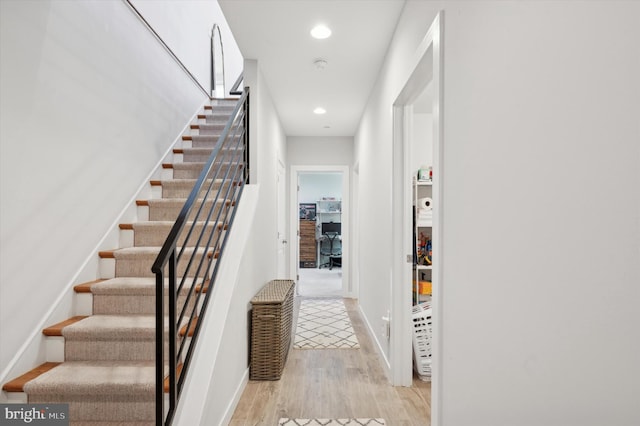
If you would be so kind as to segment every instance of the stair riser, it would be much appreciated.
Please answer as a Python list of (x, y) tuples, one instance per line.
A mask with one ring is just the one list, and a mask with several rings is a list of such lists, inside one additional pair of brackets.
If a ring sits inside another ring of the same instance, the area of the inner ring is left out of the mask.
[[(181, 184), (168, 183), (163, 185), (162, 190), (162, 198), (170, 199), (171, 198), (186, 198), (190, 195), (193, 188), (194, 183), (190, 183), (189, 185)], [(217, 190), (221, 188), (226, 189), (229, 185), (228, 183), (224, 185), (220, 182), (214, 182), (211, 189), (210, 193), (215, 194)], [(207, 188), (211, 181), (203, 183), (203, 188), (201, 191), (202, 195)]]
[[(202, 171), (202, 165), (198, 165), (191, 168), (175, 168), (173, 171), (173, 179), (197, 179)], [(224, 177), (229, 169), (229, 165), (223, 165), (218, 175), (220, 177)], [(234, 170), (231, 171), (230, 175), (233, 173), (238, 166), (234, 166)]]
[(217, 139), (223, 132), (228, 118), (222, 118), (210, 119), (208, 118), (206, 124), (200, 124), (198, 129), (193, 130), (197, 130), (199, 135), (214, 135)]
[[(166, 205), (157, 205), (153, 204), (149, 206), (149, 221), (175, 221), (177, 218), (183, 206), (177, 203), (176, 204)], [(214, 221), (222, 208), (225, 208), (222, 203), (217, 203), (212, 214), (212, 218)], [(213, 202), (208, 201), (202, 211), (200, 216), (208, 214), (208, 212), (213, 206)], [(192, 221), (195, 217), (200, 203), (196, 203), (189, 218)]]
[[(204, 146), (193, 147), (201, 149), (185, 149), (183, 154), (183, 162), (207, 162), (209, 159), (216, 143), (203, 142)], [(242, 159), (242, 151), (238, 150), (225, 150), (220, 151), (219, 153), (226, 162), (234, 162)]]
[[(135, 314), (148, 315), (154, 315), (156, 299), (155, 295), (93, 295), (93, 315), (131, 315)], [(186, 296), (181, 296), (178, 300), (178, 306), (182, 306), (186, 300)], [(194, 300), (192, 295), (189, 305), (189, 311), (193, 306)], [(168, 302), (165, 302), (164, 312), (168, 313)], [(201, 304), (204, 295), (199, 298)]]
[[(153, 277), (154, 275), (151, 271), (151, 266), (156, 259), (156, 255), (147, 257), (139, 256), (135, 258), (124, 258), (116, 259), (115, 266), (115, 277)], [(189, 256), (187, 254), (178, 264), (177, 272), (178, 276), (185, 276)], [(187, 276), (194, 276), (197, 268), (202, 258), (202, 254), (197, 254)], [(202, 274), (206, 267), (207, 260), (206, 258), (199, 274)]]
[(118, 360), (127, 361), (153, 361), (155, 358), (155, 340), (143, 341), (138, 340), (120, 341), (93, 341), (90, 346), (83, 341), (71, 341), (66, 338), (65, 345), (65, 361), (114, 361)]
[[(84, 344), (87, 342), (66, 339), (64, 361), (154, 361), (156, 358), (156, 347), (154, 339), (142, 341), (134, 339), (128, 340), (106, 341), (95, 341), (90, 345)], [(166, 333), (165, 341), (164, 356), (166, 362), (168, 363), (168, 358), (169, 348), (167, 338), (169, 333)], [(183, 361), (190, 341), (189, 340), (182, 354)], [(177, 342), (178, 348), (182, 341), (182, 337)]]
[[(228, 121), (230, 116), (230, 114), (226, 114), (228, 115), (220, 115), (212, 116), (210, 115), (206, 116), (204, 120), (204, 124), (209, 125), (217, 125), (215, 126), (221, 125), (224, 127)], [(201, 128), (200, 130), (200, 134), (203, 134)]]
[[(162, 246), (164, 243), (170, 231), (171, 227), (169, 226), (163, 226), (152, 229), (149, 227), (135, 230), (134, 246), (138, 247), (151, 246)], [(197, 240), (197, 237), (204, 231), (204, 226), (198, 224), (194, 230), (188, 241), (186, 241), (186, 227), (178, 242), (178, 246), (194, 246)], [(208, 230), (204, 233), (202, 241), (206, 242), (210, 237), (212, 242), (215, 242), (219, 235), (216, 224), (207, 226)]]
[(75, 421), (129, 422), (135, 421), (142, 422), (149, 422), (150, 426), (154, 424), (155, 414), (155, 400), (153, 394), (145, 395), (145, 399), (141, 396), (132, 395), (123, 389), (122, 395), (59, 395), (55, 396), (39, 395), (28, 395), (29, 403), (41, 403), (45, 404), (64, 403), (69, 403), (69, 418)]
[[(217, 144), (219, 140), (218, 136), (209, 135), (205, 135), (201, 134), (192, 136), (191, 148), (209, 148), (213, 149)], [(232, 140), (230, 138), (224, 145), (228, 147), (230, 146), (234, 147), (239, 146), (237, 138)], [(183, 149), (187, 150), (190, 148), (185, 148)]]

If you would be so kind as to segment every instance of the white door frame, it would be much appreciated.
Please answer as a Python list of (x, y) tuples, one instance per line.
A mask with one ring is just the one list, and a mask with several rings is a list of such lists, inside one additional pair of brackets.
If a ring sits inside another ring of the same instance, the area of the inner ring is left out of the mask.
[(432, 425), (440, 424), (440, 397), (442, 390), (442, 372), (440, 365), (442, 346), (442, 315), (441, 306), (443, 291), (442, 267), (443, 251), (442, 191), (443, 185), (443, 118), (442, 114), (443, 98), (443, 63), (442, 59), (443, 11), (436, 16), (425, 37), (416, 51), (413, 67), (403, 89), (394, 103), (392, 210), (394, 259), (392, 264), (393, 284), (392, 289), (391, 354), (391, 380), (394, 385), (410, 386), (412, 379), (412, 351), (411, 302), (412, 260), (413, 247), (412, 228), (412, 171), (410, 165), (412, 103), (431, 80), (434, 87), (433, 114), (433, 170), (434, 174), (433, 197), (434, 202), (433, 229), (433, 319), (434, 323), (432, 347)]
[(290, 270), (287, 266), (287, 258), (288, 256), (287, 243), (288, 245), (286, 218), (287, 205), (286, 200), (286, 168), (284, 164), (278, 156), (276, 165), (277, 175), (277, 198), (276, 202), (277, 210), (276, 218), (277, 242), (277, 277), (283, 279), (288, 279)]
[(354, 267), (351, 272), (351, 282), (348, 288), (348, 294), (353, 298), (359, 298), (360, 273), (359, 269), (359, 265), (363, 265), (360, 259), (359, 237), (360, 239), (360, 229), (357, 225), (359, 217), (359, 195), (360, 191), (359, 172), (359, 162), (353, 166), (351, 186), (352, 190), (351, 197), (351, 211), (352, 213), (350, 219), (354, 225), (351, 229), (351, 236), (350, 241), (351, 253)]
[(290, 260), (290, 275), (293, 279), (297, 279), (299, 266), (299, 239), (298, 180), (299, 174), (307, 172), (338, 172), (342, 174), (342, 212), (341, 219), (342, 223), (341, 227), (342, 233), (342, 291), (343, 297), (354, 297), (353, 291), (350, 278), (350, 212), (350, 179), (348, 166), (312, 166), (292, 165), (290, 168), (290, 226), (289, 238)]

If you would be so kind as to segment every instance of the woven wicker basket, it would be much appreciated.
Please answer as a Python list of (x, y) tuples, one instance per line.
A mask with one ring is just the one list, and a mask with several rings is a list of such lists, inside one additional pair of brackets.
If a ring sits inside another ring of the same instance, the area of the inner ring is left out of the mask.
[(263, 287), (252, 300), (251, 353), (250, 379), (255, 380), (278, 380), (281, 376), (287, 357), (291, 343), (294, 289), (295, 283), (291, 280), (273, 280)]

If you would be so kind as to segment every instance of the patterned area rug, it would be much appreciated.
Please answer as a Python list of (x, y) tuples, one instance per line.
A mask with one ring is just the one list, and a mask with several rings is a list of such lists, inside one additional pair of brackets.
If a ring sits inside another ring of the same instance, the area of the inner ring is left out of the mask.
[(372, 419), (368, 418), (350, 419), (298, 419), (280, 418), (278, 425), (281, 426), (383, 426), (387, 423), (382, 419)]
[[(294, 343), (294, 349), (339, 349), (344, 348), (355, 349), (360, 347), (342, 299), (303, 299), (300, 306)], [(315, 425), (313, 422), (308, 425)]]

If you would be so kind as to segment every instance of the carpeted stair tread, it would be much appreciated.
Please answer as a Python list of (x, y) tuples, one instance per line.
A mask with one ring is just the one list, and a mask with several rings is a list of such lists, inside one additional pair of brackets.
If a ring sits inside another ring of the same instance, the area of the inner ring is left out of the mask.
[[(107, 259), (111, 254), (115, 260), (115, 277), (146, 277), (153, 276), (151, 268), (157, 257), (160, 251), (161, 247), (131, 247), (108, 251), (99, 252), (100, 256)], [(180, 275), (184, 275), (188, 263), (191, 256), (195, 254), (195, 260), (188, 274), (190, 276), (196, 272), (197, 266), (200, 261), (205, 254), (210, 258), (218, 258), (218, 253), (212, 248), (206, 249), (203, 247), (196, 248), (192, 247), (185, 247), (182, 257), (179, 261), (177, 273)]]
[(196, 124), (192, 124), (190, 127), (191, 130), (198, 130), (200, 135), (205, 134), (210, 135), (215, 134), (220, 135), (225, 128), (228, 117), (222, 116), (217, 117), (213, 117), (209, 118), (211, 122)]
[[(182, 148), (180, 153), (183, 155), (183, 161), (188, 162), (192, 161), (197, 162), (207, 161), (211, 155), (217, 141), (212, 138), (206, 139), (208, 136), (193, 136), (193, 145), (204, 145), (204, 147)], [(220, 155), (227, 159), (230, 158), (238, 158), (242, 155), (243, 150), (234, 147), (230, 148), (226, 147), (219, 151), (219, 155)], [(179, 153), (175, 149), (173, 153)]]
[[(65, 361), (153, 361), (156, 357), (156, 318), (154, 314), (142, 315), (136, 314), (102, 315), (96, 314), (62, 329), (62, 335), (65, 339)], [(164, 316), (164, 323), (165, 345), (168, 338), (169, 330), (168, 316)]]
[[(143, 200), (137, 201), (136, 204), (149, 206), (149, 221), (168, 220), (176, 220), (186, 202), (186, 198), (156, 198), (158, 199)], [(199, 218), (203, 218), (211, 208), (214, 212), (211, 217), (215, 219), (221, 207), (230, 205), (228, 200), (216, 200), (214, 206), (214, 201), (209, 199), (203, 204), (205, 205), (200, 214)], [(194, 203), (194, 206), (188, 219), (194, 220), (200, 207), (203, 203), (201, 198)]]
[[(185, 163), (163, 164), (163, 167), (167, 169), (173, 169), (173, 177), (177, 179), (198, 179), (203, 168), (206, 163), (204, 162), (187, 162)], [(231, 163), (227, 162), (223, 162), (221, 165), (221, 173), (226, 173)], [(243, 164), (241, 163), (237, 165), (238, 168), (242, 168)]]
[[(144, 202), (140, 205), (155, 206), (169, 206), (178, 205), (182, 206), (186, 203), (186, 198), (182, 198), (164, 199), (161, 198), (157, 199), (141, 200)], [(217, 200), (218, 203), (222, 203), (227, 200)], [(210, 199), (208, 202), (212, 202)]]
[[(174, 153), (181, 153), (186, 156), (189, 155), (196, 155), (200, 156), (205, 155), (210, 155), (214, 148), (217, 141), (213, 137), (209, 136), (192, 136), (192, 140), (199, 142), (212, 142), (211, 146), (198, 147), (184, 148), (178, 148), (174, 149)], [(225, 153), (238, 154), (243, 152), (242, 148), (230, 147), (223, 147), (219, 152)]]
[[(147, 205), (149, 208), (149, 220), (152, 221), (176, 220), (186, 201), (186, 199), (176, 198), (174, 199), (154, 199), (144, 200), (138, 204), (141, 205)], [(214, 208), (213, 216), (214, 220), (221, 207), (230, 205), (228, 200), (217, 200), (214, 205), (214, 201), (208, 199), (206, 202), (200, 217), (211, 209)], [(194, 207), (189, 218), (191, 221), (195, 218), (198, 209), (202, 203), (202, 200), (198, 200), (194, 203)]]
[[(171, 180), (152, 181), (151, 184), (162, 187), (162, 198), (185, 198), (189, 196), (197, 181), (197, 179), (175, 179)], [(214, 179), (206, 179), (203, 183), (201, 192), (210, 187), (216, 190), (224, 184), (225, 180), (220, 178)]]
[(75, 316), (68, 319), (48, 327), (43, 330), (43, 334), (47, 336), (63, 336), (62, 331), (64, 328), (84, 319), (88, 316)]
[[(101, 280), (90, 285), (90, 292), (96, 295), (114, 295), (131, 296), (136, 295), (155, 296), (156, 292), (156, 286), (155, 277), (119, 277), (106, 280)], [(200, 290), (202, 280), (198, 278), (197, 287)], [(165, 281), (165, 291), (168, 291), (168, 278)], [(187, 289), (185, 286), (181, 291), (186, 293)], [(193, 280), (188, 280), (190, 286)]]
[[(165, 241), (169, 233), (174, 225), (174, 221), (145, 221), (131, 224), (131, 228), (134, 232), (134, 246), (138, 247), (143, 246), (161, 246)], [(188, 245), (194, 246), (198, 236), (206, 227), (207, 231), (203, 238), (209, 238), (214, 231), (223, 229), (222, 223), (212, 222), (205, 225), (205, 221), (199, 221), (195, 223), (192, 221), (188, 221), (185, 226), (185, 230), (194, 225), (194, 230), (188, 241)], [(180, 237), (178, 241), (179, 246), (185, 245), (187, 234), (185, 231)], [(212, 238), (212, 242), (215, 242), (215, 234)], [(204, 243), (206, 240), (202, 240)]]
[(153, 399), (155, 395), (155, 361), (67, 361), (44, 373), (24, 385), (24, 391), (31, 395), (45, 395), (49, 394), (87, 396), (103, 396), (111, 394), (119, 396), (125, 395), (130, 398), (141, 399)]
[(134, 340), (155, 340), (155, 315), (93, 315), (67, 326), (62, 329), (62, 334), (66, 339), (83, 340), (121, 341)]
[[(153, 315), (156, 311), (156, 288), (155, 277), (150, 275), (145, 277), (119, 277), (92, 284), (89, 289), (93, 296), (93, 302), (92, 311), (94, 315), (101, 314), (110, 315), (148, 314)], [(203, 286), (203, 279), (198, 279), (188, 278), (180, 291), (178, 299), (179, 304), (184, 303), (190, 288), (195, 285), (196, 292), (208, 289), (208, 283)], [(165, 280), (165, 295), (168, 295), (168, 280)], [(168, 312), (168, 299), (165, 299), (165, 312)], [(188, 306), (193, 306), (195, 300), (192, 296)]]
[(198, 118), (205, 121), (204, 123), (192, 124), (191, 127), (192, 129), (196, 129), (199, 127), (194, 127), (204, 124), (226, 124), (230, 117), (230, 113), (216, 113), (212, 114), (202, 114), (198, 116)]
[(8, 382), (3, 385), (2, 390), (6, 392), (24, 392), (24, 385), (28, 382), (36, 378), (50, 370), (62, 364), (58, 362), (45, 362), (39, 366), (34, 368), (26, 373)]
[[(134, 257), (144, 258), (151, 257), (155, 259), (160, 251), (161, 247), (142, 246), (144, 247), (132, 247), (117, 249), (112, 251), (113, 255), (116, 260), (125, 258)], [(189, 255), (196, 250), (192, 247), (186, 247), (184, 251), (185, 255)], [(201, 253), (205, 251), (203, 247), (197, 249), (198, 252)], [(213, 250), (209, 248), (208, 252), (213, 252)]]

